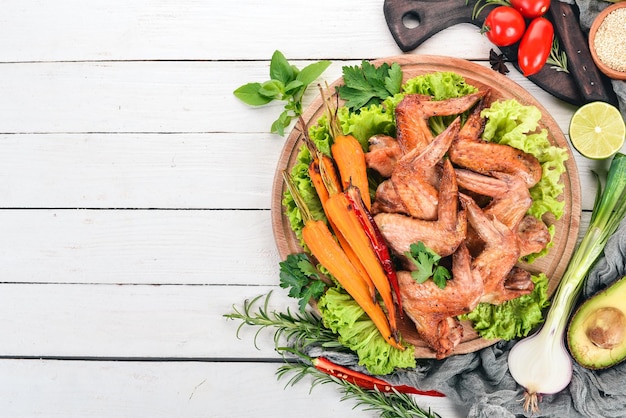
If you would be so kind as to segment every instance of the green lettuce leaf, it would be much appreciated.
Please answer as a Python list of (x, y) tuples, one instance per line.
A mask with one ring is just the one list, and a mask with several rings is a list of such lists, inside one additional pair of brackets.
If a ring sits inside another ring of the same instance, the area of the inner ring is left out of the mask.
[(509, 340), (520, 337), (524, 337), (544, 320), (542, 311), (549, 303), (547, 294), (548, 280), (544, 273), (532, 277), (535, 287), (532, 293), (506, 302), (500, 305), (494, 305), (486, 303), (481, 303), (470, 313), (460, 316), (460, 318), (472, 321), (474, 329), (485, 339), (500, 339)]
[(482, 116), (487, 118), (483, 135), (483, 139), (490, 141), (509, 145), (534, 155), (539, 161), (542, 167), (542, 176), (538, 184), (529, 190), (534, 202), (529, 210), (530, 214), (540, 219), (545, 213), (550, 212), (558, 219), (563, 215), (565, 203), (559, 199), (564, 189), (564, 184), (560, 182), (560, 177), (565, 171), (565, 162), (568, 158), (568, 154), (565, 148), (554, 146), (549, 142), (547, 129), (537, 132), (538, 123), (542, 116), (540, 110), (533, 106), (525, 106), (513, 99), (502, 101), (496, 101), (489, 108), (482, 110)]
[(337, 288), (331, 288), (319, 299), (318, 306), (325, 326), (338, 335), (338, 339), (341, 344), (353, 351), (358, 355), (360, 365), (366, 367), (369, 373), (377, 375), (385, 375), (391, 373), (397, 368), (416, 368), (416, 361), (414, 355), (414, 347), (406, 344), (407, 348), (403, 351), (389, 345), (382, 336), (374, 324), (350, 295)]

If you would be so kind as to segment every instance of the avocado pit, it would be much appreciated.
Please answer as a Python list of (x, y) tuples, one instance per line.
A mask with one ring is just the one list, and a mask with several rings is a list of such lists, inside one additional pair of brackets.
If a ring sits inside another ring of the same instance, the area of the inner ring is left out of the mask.
[(611, 349), (617, 346), (623, 342), (626, 331), (626, 317), (622, 311), (613, 307), (602, 307), (591, 313), (586, 325), (586, 334), (590, 341), (596, 346), (603, 349)]

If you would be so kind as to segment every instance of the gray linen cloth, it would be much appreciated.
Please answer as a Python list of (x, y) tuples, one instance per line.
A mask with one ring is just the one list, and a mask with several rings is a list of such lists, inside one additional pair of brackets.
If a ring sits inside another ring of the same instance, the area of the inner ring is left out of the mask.
[[(541, 410), (533, 415), (524, 411), (522, 398), (524, 391), (513, 379), (508, 371), (507, 356), (515, 341), (502, 341), (471, 354), (453, 356), (443, 360), (419, 360), (416, 369), (398, 371), (384, 378), (394, 384), (407, 384), (425, 390), (433, 389), (443, 392), (453, 402), (468, 408), (468, 418), (503, 418), (534, 417), (575, 418), (579, 417), (596, 418), (611, 418), (626, 417), (626, 362), (604, 370), (594, 371), (583, 368), (574, 362), (573, 377), (568, 387), (557, 394), (543, 396), (539, 406)], [(606, 245), (603, 255), (592, 269), (582, 290), (582, 297), (587, 298), (626, 274), (626, 218)], [(310, 347), (308, 354), (315, 357), (322, 355), (336, 362), (361, 371), (366, 371), (357, 364), (358, 360), (355, 355), (325, 350), (320, 347)]]

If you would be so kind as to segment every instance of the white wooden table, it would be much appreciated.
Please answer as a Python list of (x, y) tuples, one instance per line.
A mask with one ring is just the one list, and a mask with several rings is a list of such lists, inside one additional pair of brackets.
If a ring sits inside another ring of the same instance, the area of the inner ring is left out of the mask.
[[(273, 374), (281, 362), (268, 333), (261, 334), (258, 350), (253, 343), (254, 329), (243, 330), (239, 339), (234, 335), (238, 324), (223, 317), (236, 304), (274, 289), (273, 308), (296, 306), (278, 286), (278, 259), (271, 228), (270, 198), (274, 169), (285, 139), (267, 132), (282, 105), (253, 109), (239, 102), (231, 93), (239, 84), (267, 79), (269, 59), (276, 48), (301, 67), (312, 60), (330, 59), (333, 63), (322, 77), (330, 82), (341, 76), (341, 65), (401, 54), (385, 24), (381, 0), (307, 1), (87, 0), (28, 1), (0, 1), (0, 256), (0, 415), (10, 417), (235, 417), (374, 416), (341, 401), (335, 386), (316, 387), (310, 394), (307, 380), (289, 388)], [(451, 55), (485, 63), (491, 46), (474, 25), (458, 25), (431, 38), (413, 53)], [(565, 132), (574, 107), (561, 102), (524, 79), (511, 67), (511, 76), (546, 106)], [(590, 210), (595, 189), (590, 170), (599, 167), (577, 155), (585, 209)], [(419, 403), (446, 417), (464, 417), (465, 407), (451, 405), (447, 399), (419, 398)]]

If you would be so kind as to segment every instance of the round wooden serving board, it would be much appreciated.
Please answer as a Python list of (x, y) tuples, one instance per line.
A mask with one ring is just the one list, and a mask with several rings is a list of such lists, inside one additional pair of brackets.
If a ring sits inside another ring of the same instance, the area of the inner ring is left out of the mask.
[[(469, 61), (448, 57), (411, 54), (372, 61), (376, 67), (384, 62), (391, 63), (396, 62), (402, 66), (405, 81), (419, 75), (431, 72), (452, 71), (464, 77), (468, 83), (480, 89), (491, 88), (493, 100), (513, 98), (525, 105), (533, 105), (540, 109), (543, 115), (539, 128), (547, 128), (549, 140), (554, 144), (566, 149), (570, 156), (566, 164), (566, 172), (561, 179), (564, 185), (563, 199), (565, 203), (564, 215), (558, 220), (547, 218), (546, 223), (555, 225), (556, 231), (552, 247), (547, 256), (537, 260), (532, 265), (521, 265), (532, 273), (544, 272), (549, 279), (549, 296), (553, 294), (574, 250), (578, 234), (581, 211), (581, 193), (578, 173), (574, 158), (565, 137), (554, 120), (542, 105), (520, 86), (506, 77), (490, 69)], [(274, 236), (281, 259), (285, 259), (289, 254), (301, 252), (302, 250), (284, 214), (282, 200), (285, 189), (282, 177), (283, 170), (292, 168), (302, 144), (301, 133), (297, 130), (293, 130), (286, 142), (278, 163), (274, 180), (272, 199), (272, 220)], [(487, 340), (478, 336), (469, 323), (464, 323), (464, 337), (453, 354), (470, 353), (494, 344), (496, 340)], [(416, 347), (415, 354), (416, 358), (433, 358), (434, 354), (420, 339), (409, 319), (405, 319), (399, 326), (403, 338)], [(315, 123), (324, 112), (322, 99), (318, 96), (304, 113), (303, 117), (308, 126)], [(331, 89), (343, 82), (340, 78), (332, 84)]]

